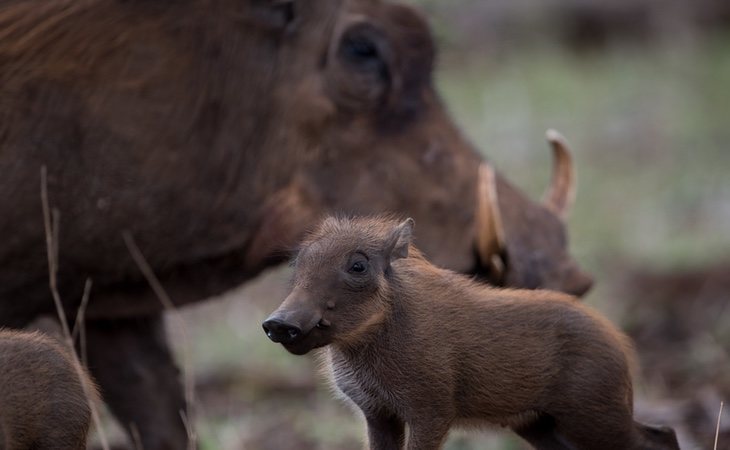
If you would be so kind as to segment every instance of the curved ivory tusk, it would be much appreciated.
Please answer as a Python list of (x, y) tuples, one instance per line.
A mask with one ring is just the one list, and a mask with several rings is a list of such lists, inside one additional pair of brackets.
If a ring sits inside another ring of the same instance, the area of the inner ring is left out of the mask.
[(546, 136), (552, 148), (554, 161), (551, 184), (546, 191), (543, 197), (543, 204), (562, 219), (566, 218), (574, 201), (576, 193), (576, 179), (572, 161), (572, 157), (567, 145), (565, 138), (555, 130), (551, 129), (546, 132)]
[(505, 236), (497, 197), (495, 173), (493, 168), (486, 163), (482, 163), (479, 168), (477, 192), (476, 231), (476, 244), (479, 257), (483, 264), (489, 264), (491, 270), (500, 277), (504, 269), (500, 256), (505, 248)]

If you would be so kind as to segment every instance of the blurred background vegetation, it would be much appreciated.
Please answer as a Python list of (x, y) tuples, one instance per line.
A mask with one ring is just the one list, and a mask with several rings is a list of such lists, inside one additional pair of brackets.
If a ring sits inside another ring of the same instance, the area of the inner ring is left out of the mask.
[[(537, 198), (548, 183), (551, 161), (543, 131), (555, 127), (567, 137), (574, 152), (579, 181), (577, 200), (569, 222), (572, 251), (598, 282), (585, 301), (602, 311), (635, 338), (643, 366), (637, 388), (637, 414), (642, 421), (668, 423), (677, 429), (683, 448), (712, 448), (720, 399), (730, 400), (730, 3), (726, 0), (664, 1), (640, 0), (422, 0), (415, 2), (424, 9), (434, 29), (440, 51), (436, 81), (445, 103), (468, 137), (510, 180)], [(364, 427), (358, 415), (332, 396), (314, 357), (294, 357), (267, 340), (259, 325), (286, 295), (287, 268), (279, 268), (222, 299), (182, 311), (190, 333), (189, 346), (197, 382), (197, 425), (203, 449), (359, 449), (364, 438)], [(447, 450), (524, 448), (517, 439), (497, 429), (484, 432), (453, 432)], [(719, 448), (730, 448), (730, 408), (726, 408)]]

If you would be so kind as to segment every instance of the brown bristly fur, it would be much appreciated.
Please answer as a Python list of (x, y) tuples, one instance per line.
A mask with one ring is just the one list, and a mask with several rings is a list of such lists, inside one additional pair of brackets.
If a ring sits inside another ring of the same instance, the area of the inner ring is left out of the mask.
[(365, 414), (371, 449), (440, 449), (451, 427), (495, 424), (510, 428), (536, 447), (546, 449), (678, 449), (673, 430), (646, 426), (634, 421), (631, 373), (634, 355), (630, 340), (599, 313), (570, 296), (552, 291), (497, 289), (433, 265), (411, 244), (413, 221), (409, 219), (400, 223), (378, 217), (361, 219), (329, 218), (304, 242), (296, 261), (292, 293), (263, 325), (270, 337), (298, 355), (323, 346), (336, 387)]
[(81, 450), (86, 449), (86, 439), (91, 420), (91, 404), (98, 400), (97, 389), (71, 351), (59, 342), (38, 332), (32, 333), (0, 329), (0, 447), (9, 450), (33, 449), (44, 450), (62, 449)]

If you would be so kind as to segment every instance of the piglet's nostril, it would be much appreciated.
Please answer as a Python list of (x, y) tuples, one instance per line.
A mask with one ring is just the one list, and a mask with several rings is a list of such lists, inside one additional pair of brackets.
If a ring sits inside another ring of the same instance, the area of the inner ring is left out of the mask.
[(302, 332), (300, 328), (277, 319), (270, 319), (264, 322), (262, 326), (266, 334), (272, 341), (285, 344), (292, 343), (298, 339), (301, 338)]

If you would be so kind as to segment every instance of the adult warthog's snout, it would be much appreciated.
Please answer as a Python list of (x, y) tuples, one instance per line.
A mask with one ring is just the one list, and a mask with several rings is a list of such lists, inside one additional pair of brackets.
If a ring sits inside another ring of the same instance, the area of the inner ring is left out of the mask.
[(590, 290), (594, 283), (594, 281), (592, 277), (584, 272), (577, 270), (570, 278), (569, 282), (567, 283), (566, 292), (570, 294), (578, 297), (582, 297), (584, 295)]

